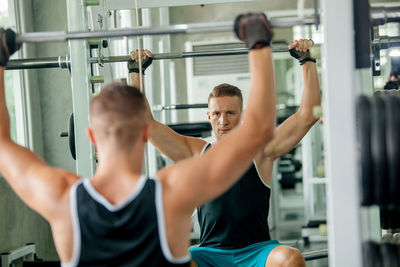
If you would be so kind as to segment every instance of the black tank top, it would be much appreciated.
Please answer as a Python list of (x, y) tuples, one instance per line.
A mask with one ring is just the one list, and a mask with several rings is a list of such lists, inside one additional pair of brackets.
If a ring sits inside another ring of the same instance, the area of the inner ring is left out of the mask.
[(76, 266), (174, 266), (189, 266), (190, 257), (174, 258), (171, 253), (167, 241), (162, 199), (162, 186), (160, 181), (156, 179), (148, 179), (142, 175), (134, 189), (123, 203), (116, 205), (112, 205), (100, 194), (94, 188), (88, 179), (79, 180), (70, 190), (71, 208), (71, 214), (74, 235), (73, 256), (71, 262), (63, 265), (63, 267)]
[[(254, 162), (252, 165), (237, 183), (231, 187), (228, 191), (216, 199), (199, 207), (198, 210), (198, 216), (200, 228), (200, 246), (210, 247), (224, 249), (232, 249), (241, 248), (256, 243), (270, 240), (268, 221), (270, 188), (262, 181)], [(207, 144), (201, 153), (203, 153), (212, 144)]]

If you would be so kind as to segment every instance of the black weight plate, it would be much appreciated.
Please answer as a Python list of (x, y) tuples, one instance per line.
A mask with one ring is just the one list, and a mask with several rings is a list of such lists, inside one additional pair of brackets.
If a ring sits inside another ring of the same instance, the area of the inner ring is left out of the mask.
[(68, 137), (69, 135), (69, 145), (71, 154), (74, 160), (76, 160), (76, 156), (75, 141), (74, 123), (74, 115), (75, 114), (71, 113), (69, 120)]
[(371, 150), (373, 166), (373, 170), (375, 183), (375, 197), (377, 204), (381, 205), (387, 205), (389, 202), (389, 198), (388, 189), (389, 183), (388, 170), (386, 149), (385, 120), (385, 105), (384, 96), (381, 94), (377, 94), (372, 97), (371, 132)]
[(359, 179), (361, 188), (360, 192), (361, 196), (361, 205), (366, 206), (372, 205), (376, 203), (374, 190), (375, 186), (373, 173), (373, 169), (371, 151), (371, 102), (369, 98), (365, 96), (359, 96), (356, 107), (357, 123), (357, 132), (359, 153), (358, 154), (360, 170), (360, 179)]
[(399, 264), (397, 252), (397, 246), (394, 244), (386, 242), (382, 243), (381, 243), (380, 247), (381, 261), (381, 266), (384, 267), (395, 267), (399, 266)]
[(400, 96), (393, 92), (389, 92), (389, 94), (385, 96), (386, 122), (386, 142), (387, 160), (388, 166), (389, 188), (388, 186), (389, 202), (392, 204), (400, 204)]
[(366, 267), (381, 267), (380, 250), (380, 245), (372, 241), (367, 241), (362, 244), (363, 259), (363, 266)]
[(379, 210), (380, 212), (380, 216), (381, 228), (384, 229), (390, 229), (391, 224), (392, 224), (390, 216), (391, 216), (389, 209), (385, 206), (381, 206)]

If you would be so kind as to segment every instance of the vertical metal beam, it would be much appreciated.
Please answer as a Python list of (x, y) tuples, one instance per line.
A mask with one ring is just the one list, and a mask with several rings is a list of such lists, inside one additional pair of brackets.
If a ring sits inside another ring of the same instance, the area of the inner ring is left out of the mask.
[[(94, 172), (95, 165), (94, 154), (94, 150), (87, 137), (85, 131), (89, 124), (89, 105), (91, 96), (89, 84), (89, 68), (87, 44), (85, 40), (75, 40), (73, 41), (69, 41), (69, 50), (71, 61), (71, 80), (75, 129), (76, 163), (76, 170), (77, 174), (83, 177), (92, 177)], [(71, 31), (87, 31), (87, 25), (86, 8), (84, 5), (82, 0), (78, 1), (74, 0), (66, 0), (67, 6), (68, 30)]]
[[(162, 105), (171, 105), (170, 92), (171, 88), (170, 87), (170, 81), (169, 68), (170, 68), (169, 64), (170, 60), (165, 60), (160, 62), (161, 87), (162, 100)], [(167, 53), (171, 52), (170, 41), (170, 35), (164, 35), (160, 37), (159, 48), (159, 53)], [(162, 7), (159, 9), (160, 19), (160, 26), (169, 25), (170, 21), (169, 16), (169, 11), (168, 7)], [(171, 123), (171, 112), (164, 112), (163, 117), (165, 118), (164, 123), (167, 124)]]
[[(329, 237), (329, 266), (336, 267), (343, 266), (362, 267), (361, 254), (361, 244), (359, 199), (357, 171), (357, 149), (355, 117), (355, 108), (356, 98), (361, 92), (361, 84), (360, 73), (355, 68), (353, 9), (352, 1), (344, 0), (322, 0), (322, 6), (324, 37), (323, 55), (325, 66), (323, 81), (324, 97), (324, 109), (325, 125), (324, 129), (326, 160), (327, 196), (327, 214)], [(341, 15), (338, 21), (338, 14)]]
[[(148, 142), (146, 153), (147, 157), (147, 166), (146, 168), (148, 173), (146, 174), (152, 176), (157, 172), (157, 152), (155, 147)], [(153, 77), (154, 73), (153, 72), (154, 66), (147, 69), (144, 77), (144, 81), (147, 100), (148, 100), (150, 107), (152, 107), (154, 102), (153, 99)], [(152, 20), (151, 9), (146, 8), (142, 10), (142, 23), (144, 27), (149, 27), (153, 25)], [(143, 36), (143, 49), (147, 49), (153, 51), (153, 36)]]

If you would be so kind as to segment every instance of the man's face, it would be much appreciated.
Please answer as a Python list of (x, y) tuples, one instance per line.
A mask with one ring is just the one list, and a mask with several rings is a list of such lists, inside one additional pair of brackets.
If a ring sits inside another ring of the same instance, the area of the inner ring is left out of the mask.
[(207, 114), (209, 120), (216, 138), (218, 140), (231, 131), (235, 127), (239, 124), (241, 115), (241, 101), (239, 97), (235, 96), (224, 96), (218, 97), (211, 98), (208, 104), (209, 110)]

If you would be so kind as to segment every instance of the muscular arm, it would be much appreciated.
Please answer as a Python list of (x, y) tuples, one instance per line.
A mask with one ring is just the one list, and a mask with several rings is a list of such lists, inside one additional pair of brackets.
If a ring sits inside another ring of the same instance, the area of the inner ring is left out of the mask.
[(306, 62), (302, 67), (304, 85), (301, 103), (298, 111), (287, 119), (280, 125), (276, 128), (273, 140), (269, 143), (268, 143), (260, 157), (257, 158), (257, 164), (262, 177), (267, 184), (270, 184), (270, 181), (272, 173), (273, 163), (275, 159), (290, 151), (293, 147), (297, 145), (309, 130), (318, 120), (313, 117), (313, 107), (321, 105), (321, 97), (316, 64), (312, 62)]
[[(152, 114), (151, 109), (146, 98), (146, 100), (148, 119), (151, 123), (151, 131), (150, 142), (162, 153), (172, 160), (177, 161), (191, 157), (195, 155), (199, 154), (206, 142), (202, 140), (197, 138), (189, 137), (184, 136), (177, 133), (167, 126), (155, 120)], [(131, 86), (136, 86), (134, 87), (140, 88), (140, 77), (138, 73), (132, 72), (130, 75), (130, 80)], [(143, 87), (143, 93), (145, 96), (144, 84)]]
[(264, 157), (270, 157), (275, 159), (290, 151), (293, 147), (299, 143), (304, 136), (314, 124), (318, 120), (313, 117), (313, 107), (321, 105), (321, 97), (316, 64), (312, 62), (307, 62), (302, 67), (304, 86), (300, 107), (298, 111), (276, 128), (274, 138), (266, 147), (264, 151)]
[(10, 137), (10, 120), (5, 100), (4, 81), (4, 67), (0, 67), (0, 171), (12, 188), (25, 203), (33, 209), (49, 220), (55, 216), (60, 209), (59, 203), (66, 200), (69, 186), (78, 178), (73, 174), (52, 168), (29, 150), (14, 143)]

